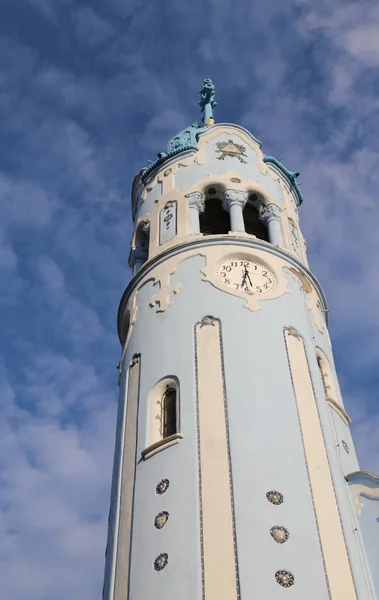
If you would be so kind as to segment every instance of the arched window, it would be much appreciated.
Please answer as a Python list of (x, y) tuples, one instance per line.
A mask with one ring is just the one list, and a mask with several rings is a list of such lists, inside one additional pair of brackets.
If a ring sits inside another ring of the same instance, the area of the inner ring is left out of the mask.
[(149, 248), (150, 224), (149, 219), (146, 219), (138, 224), (135, 235), (134, 244), (131, 249), (129, 259), (129, 265), (133, 270), (133, 274), (137, 273), (144, 263), (148, 260)]
[(259, 219), (258, 215), (258, 211), (253, 204), (250, 199), (247, 202), (243, 211), (243, 215), (244, 219), (246, 233), (253, 235), (262, 240), (269, 241), (268, 236), (267, 228)]
[(166, 438), (176, 433), (177, 433), (177, 392), (176, 388), (172, 387), (167, 387), (167, 388), (162, 399), (162, 413), (161, 417), (162, 421), (162, 438)]
[(230, 220), (229, 213), (224, 210), (222, 206), (222, 200), (216, 197), (211, 197), (206, 199), (205, 204), (205, 210), (200, 215), (200, 232), (206, 235), (228, 234), (230, 230)]
[(149, 395), (149, 413), (148, 436), (148, 446), (164, 444), (166, 439), (176, 435), (179, 439), (182, 437), (179, 432), (179, 408), (180, 404), (179, 397), (179, 383), (176, 377), (171, 376), (162, 379), (154, 386)]

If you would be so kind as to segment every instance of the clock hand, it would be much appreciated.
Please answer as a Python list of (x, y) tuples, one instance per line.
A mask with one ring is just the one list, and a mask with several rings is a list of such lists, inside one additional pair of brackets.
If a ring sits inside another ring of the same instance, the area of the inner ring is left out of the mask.
[(252, 281), (251, 283), (250, 275), (248, 271), (246, 271), (246, 275), (249, 281), (250, 285), (251, 287), (252, 285)]
[(244, 269), (244, 276), (242, 284), (243, 285), (246, 279), (247, 278), (248, 278), (250, 285), (251, 286), (252, 286), (252, 282), (251, 281), (249, 272), (245, 264)]
[(243, 287), (246, 279), (246, 268), (244, 272), (243, 271), (243, 276), (242, 280), (241, 287)]

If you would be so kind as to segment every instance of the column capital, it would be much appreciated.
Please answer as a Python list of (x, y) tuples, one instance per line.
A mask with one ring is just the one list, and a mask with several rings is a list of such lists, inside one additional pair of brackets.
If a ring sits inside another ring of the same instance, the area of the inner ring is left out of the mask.
[(148, 258), (148, 250), (147, 248), (139, 247), (133, 247), (130, 249), (129, 258), (129, 266), (133, 269), (137, 261), (145, 262)]
[(224, 210), (228, 212), (232, 204), (238, 204), (241, 208), (242, 211), (245, 206), (248, 198), (248, 192), (242, 190), (230, 189), (226, 189), (223, 193), (223, 198), (222, 202)]
[(270, 204), (263, 206), (260, 212), (259, 213), (259, 218), (260, 222), (266, 225), (271, 221), (274, 220), (279, 221), (280, 215), (281, 210), (280, 207), (273, 203), (270, 203)]
[(204, 212), (205, 208), (205, 204), (204, 195), (201, 191), (195, 191), (185, 195), (186, 200), (187, 199), (188, 203), (191, 208), (193, 207), (198, 209), (199, 213), (200, 213)]

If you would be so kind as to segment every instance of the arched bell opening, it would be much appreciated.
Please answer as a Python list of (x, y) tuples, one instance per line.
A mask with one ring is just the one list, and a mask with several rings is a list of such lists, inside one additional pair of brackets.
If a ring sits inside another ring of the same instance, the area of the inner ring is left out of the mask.
[(213, 235), (228, 234), (230, 230), (230, 217), (228, 212), (224, 210), (222, 203), (222, 195), (225, 187), (220, 185), (215, 184), (213, 185), (209, 185), (205, 190), (205, 210), (199, 215), (200, 227), (200, 232), (204, 235)]
[(135, 246), (139, 248), (146, 249), (148, 253), (149, 247), (150, 222), (146, 220), (140, 223), (137, 228), (135, 238)]
[(245, 206), (243, 210), (243, 215), (246, 233), (256, 236), (257, 238), (265, 241), (269, 241), (268, 232), (266, 226), (260, 221), (259, 216), (259, 210), (263, 203), (263, 199), (259, 194), (255, 193), (250, 193), (247, 201)]

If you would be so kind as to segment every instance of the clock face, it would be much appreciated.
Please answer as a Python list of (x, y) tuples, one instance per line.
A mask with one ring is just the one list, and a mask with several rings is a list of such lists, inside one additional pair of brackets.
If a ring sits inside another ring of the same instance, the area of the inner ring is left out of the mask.
[(236, 290), (244, 291), (249, 294), (264, 294), (271, 290), (275, 287), (275, 278), (272, 272), (260, 263), (248, 260), (234, 258), (225, 260), (218, 264), (217, 271), (217, 278), (223, 286)]

